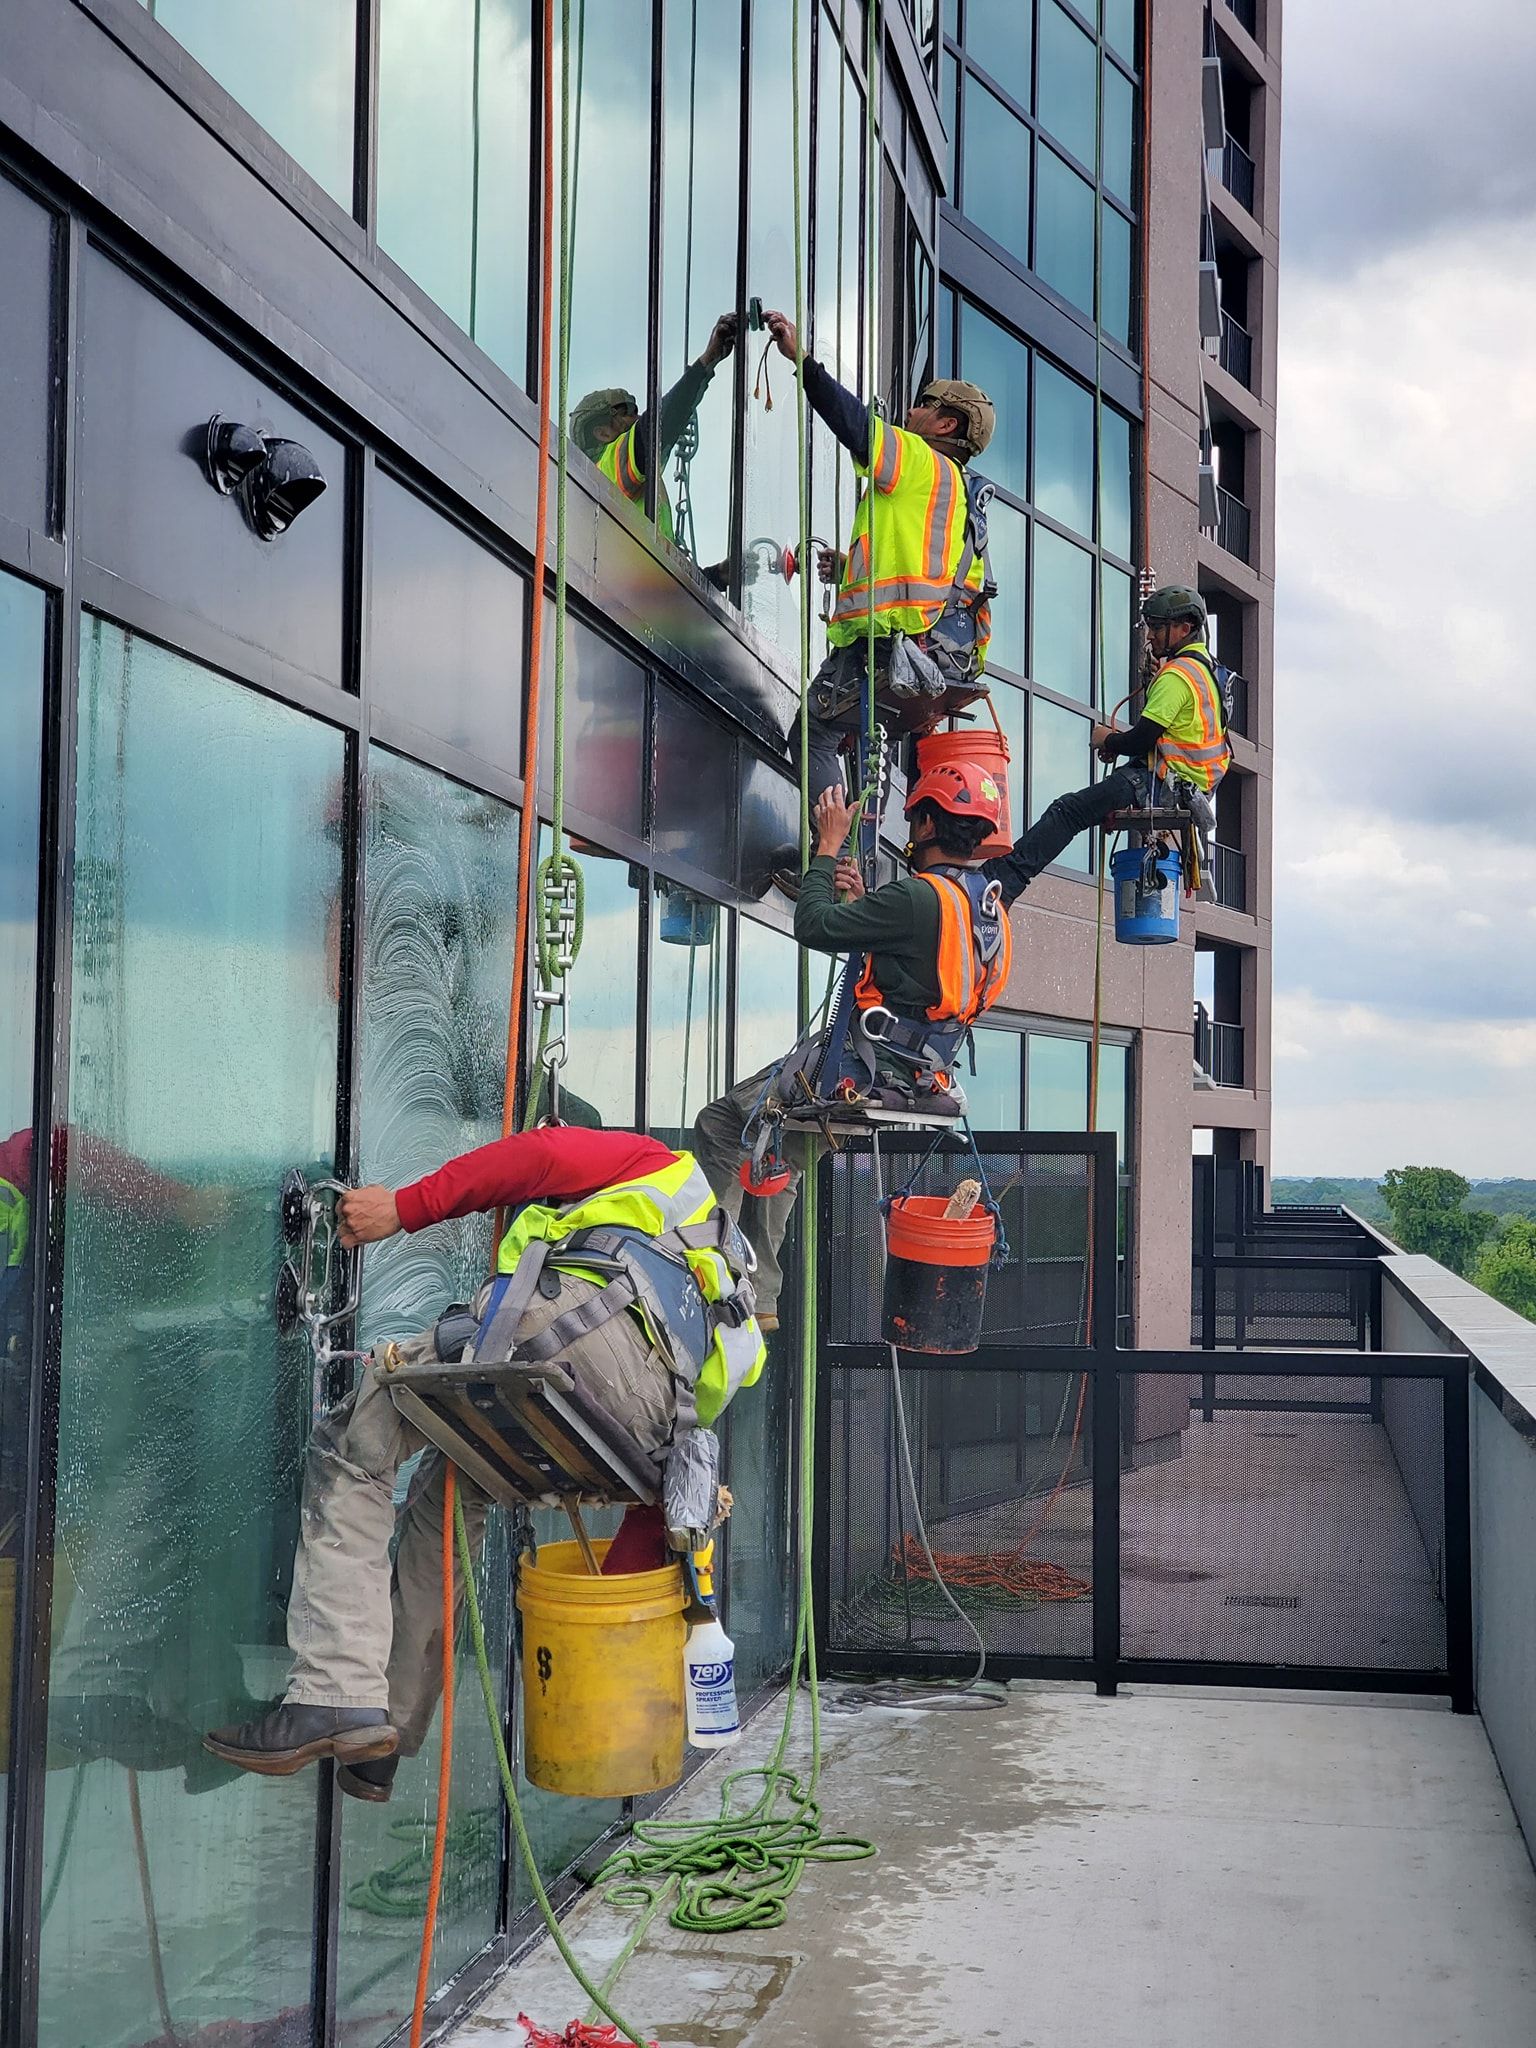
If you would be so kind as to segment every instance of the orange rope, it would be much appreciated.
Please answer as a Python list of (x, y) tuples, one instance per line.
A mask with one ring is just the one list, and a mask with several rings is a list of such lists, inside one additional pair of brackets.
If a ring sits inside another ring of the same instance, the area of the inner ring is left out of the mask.
[(410, 2048), (421, 2048), (443, 1874), (450, 1805), (453, 1742), (455, 1602), (454, 1567), (454, 1530), (455, 1472), (452, 1463), (445, 1461), (442, 1527), (442, 1733), (436, 1818), (432, 1859), (409, 2040)]
[(951, 1590), (1001, 1593), (1042, 1603), (1074, 1601), (1091, 1593), (1091, 1583), (1053, 1562), (1024, 1560), (1017, 1553), (988, 1555), (934, 1552), (937, 1580), (917, 1537), (908, 1535), (904, 1548), (893, 1548), (893, 1561), (911, 1582), (940, 1582)]

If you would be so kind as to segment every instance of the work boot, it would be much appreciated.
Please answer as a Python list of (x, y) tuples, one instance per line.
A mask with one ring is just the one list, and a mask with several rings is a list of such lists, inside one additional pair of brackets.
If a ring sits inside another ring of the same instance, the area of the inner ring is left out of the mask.
[(792, 900), (798, 900), (803, 874), (799, 846), (787, 844), (774, 851), (769, 860), (769, 876), (771, 884)]
[(204, 1748), (225, 1761), (261, 1775), (290, 1776), (307, 1764), (327, 1756), (349, 1764), (390, 1756), (398, 1745), (398, 1732), (389, 1724), (385, 1708), (334, 1707), (284, 1703), (257, 1720), (239, 1726), (216, 1729), (204, 1736)]
[(386, 1803), (390, 1800), (393, 1784), (400, 1761), (398, 1753), (355, 1763), (339, 1763), (336, 1770), (336, 1782), (341, 1791), (355, 1798), (373, 1803)]

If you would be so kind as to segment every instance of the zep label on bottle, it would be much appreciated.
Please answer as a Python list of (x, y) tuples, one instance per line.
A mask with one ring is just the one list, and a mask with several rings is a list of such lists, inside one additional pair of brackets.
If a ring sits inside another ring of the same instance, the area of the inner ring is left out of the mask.
[(734, 1660), (696, 1662), (690, 1659), (688, 1666), (689, 1689), (692, 1697), (694, 1727), (698, 1734), (723, 1735), (735, 1733), (739, 1726), (734, 1681)]

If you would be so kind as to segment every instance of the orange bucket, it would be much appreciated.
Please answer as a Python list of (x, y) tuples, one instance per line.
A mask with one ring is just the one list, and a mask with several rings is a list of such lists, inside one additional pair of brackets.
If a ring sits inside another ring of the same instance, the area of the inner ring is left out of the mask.
[(963, 1354), (977, 1349), (985, 1310), (987, 1275), (996, 1236), (996, 1221), (990, 1210), (978, 1207), (964, 1218), (945, 1218), (946, 1196), (902, 1195), (893, 1199), (887, 1218), (887, 1259), (883, 1301), (885, 1339), (901, 1349), (930, 1354)]
[(960, 761), (968, 761), (991, 773), (998, 786), (1003, 801), (999, 829), (982, 844), (979, 852), (984, 856), (1009, 852), (1013, 844), (1008, 772), (1011, 752), (1000, 727), (991, 730), (981, 729), (953, 732), (937, 732), (919, 738), (916, 743), (918, 774), (934, 767)]

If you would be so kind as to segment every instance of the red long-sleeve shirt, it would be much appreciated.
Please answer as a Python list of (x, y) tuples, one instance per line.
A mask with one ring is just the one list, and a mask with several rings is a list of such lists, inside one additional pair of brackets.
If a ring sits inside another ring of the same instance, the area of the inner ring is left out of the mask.
[(674, 1164), (678, 1155), (655, 1139), (630, 1132), (561, 1127), (511, 1135), (455, 1158), (433, 1173), (396, 1191), (396, 1206), (402, 1227), (412, 1233), (434, 1222), (494, 1208), (512, 1208), (547, 1196), (572, 1201), (614, 1184)]

